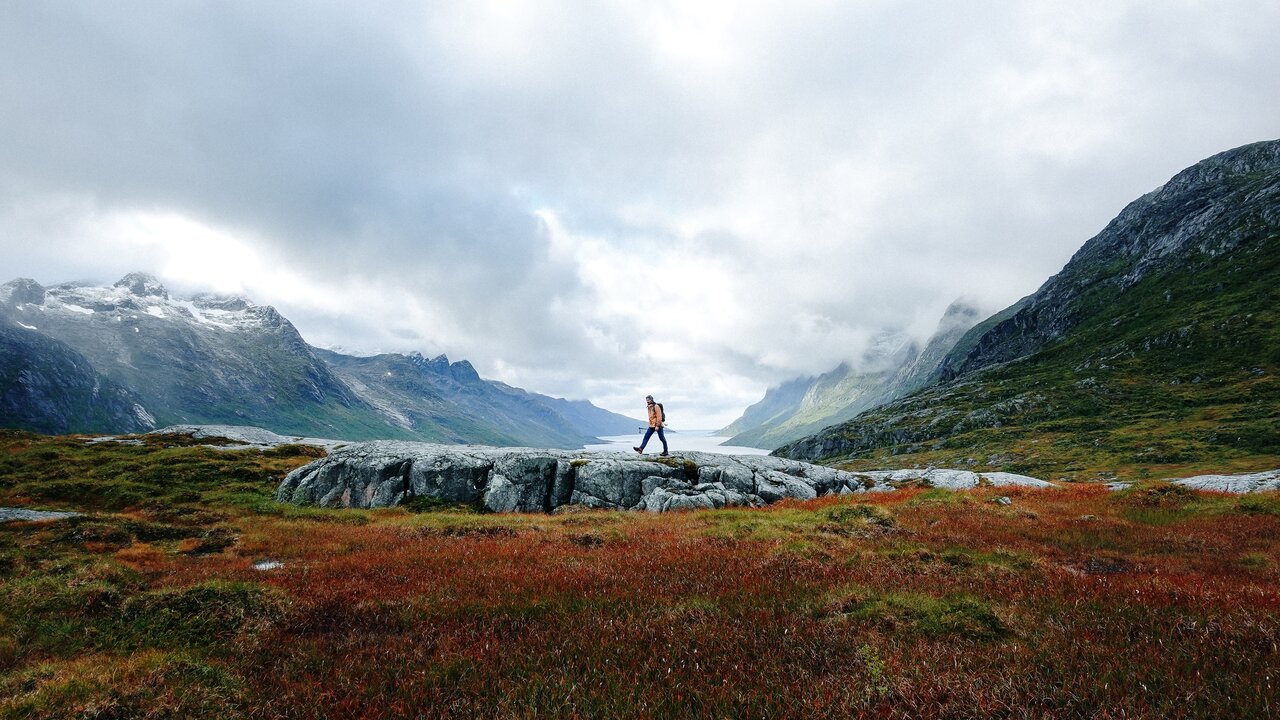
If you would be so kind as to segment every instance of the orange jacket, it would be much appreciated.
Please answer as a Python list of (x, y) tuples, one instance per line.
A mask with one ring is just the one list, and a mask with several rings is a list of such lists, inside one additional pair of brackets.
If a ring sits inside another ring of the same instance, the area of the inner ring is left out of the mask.
[(653, 428), (659, 428), (663, 427), (662, 416), (662, 412), (656, 402), (648, 406), (648, 410), (649, 426)]

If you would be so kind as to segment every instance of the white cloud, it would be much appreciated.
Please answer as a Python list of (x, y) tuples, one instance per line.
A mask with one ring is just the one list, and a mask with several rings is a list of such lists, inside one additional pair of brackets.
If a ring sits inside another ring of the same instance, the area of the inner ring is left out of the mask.
[(39, 3), (10, 6), (0, 27), (0, 138), (0, 246), (9, 275), (110, 280), (131, 269), (151, 270), (179, 285), (236, 291), (281, 308), (315, 344), (466, 356), (487, 375), (538, 391), (590, 399), (633, 415), (646, 392), (666, 397), (685, 425), (723, 425), (774, 383), (850, 360), (884, 326), (928, 333), (947, 303), (962, 293), (997, 306), (1033, 290), (1126, 203), (1200, 157), (1277, 134), (1280, 6), (1265, 0), (1145, 2), (809, 2), (783, 3), (388, 2), (350, 8), (302, 3), (188, 5)]

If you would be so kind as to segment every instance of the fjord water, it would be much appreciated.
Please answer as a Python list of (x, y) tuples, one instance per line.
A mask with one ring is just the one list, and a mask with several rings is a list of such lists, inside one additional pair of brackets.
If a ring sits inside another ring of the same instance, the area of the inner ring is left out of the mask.
[[(692, 430), (666, 433), (669, 448), (671, 452), (686, 451), (693, 451), (740, 455), (762, 455), (769, 454), (767, 450), (751, 447), (723, 445), (729, 437), (715, 435), (715, 430)], [(633, 453), (633, 447), (638, 445), (643, 438), (643, 431), (633, 434), (603, 437), (606, 443), (586, 445), (582, 448), (589, 451)], [(661, 443), (655, 434), (646, 448), (646, 454), (661, 452)]]

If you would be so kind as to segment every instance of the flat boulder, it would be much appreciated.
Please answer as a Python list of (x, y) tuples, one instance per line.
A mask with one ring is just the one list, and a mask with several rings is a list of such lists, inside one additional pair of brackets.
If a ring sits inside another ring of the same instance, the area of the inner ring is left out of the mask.
[(1275, 491), (1280, 491), (1280, 469), (1261, 472), (1227, 475), (1210, 474), (1172, 480), (1172, 484), (1185, 486), (1196, 490), (1225, 492), (1238, 494)]
[(996, 487), (1019, 487), (1042, 488), (1055, 487), (1052, 483), (1034, 477), (1004, 472), (978, 472), (963, 470), (936, 468), (914, 469), (871, 471), (860, 473), (878, 483), (883, 482), (892, 486), (910, 484), (953, 490), (964, 490), (983, 486)]
[(149, 435), (185, 435), (197, 440), (206, 439), (220, 439), (232, 441), (234, 445), (210, 445), (218, 449), (230, 450), (249, 449), (268, 449), (285, 445), (307, 445), (326, 448), (331, 448), (342, 443), (336, 440), (298, 436), (286, 436), (255, 426), (178, 424), (148, 432)]
[(277, 501), (334, 508), (367, 508), (396, 506), (421, 496), (468, 504), (498, 512), (551, 512), (567, 504), (606, 509), (662, 511), (707, 508), (759, 506), (787, 498), (804, 500), (831, 494), (849, 494), (892, 489), (866, 476), (769, 456), (739, 456), (681, 451), (666, 457), (599, 452), (447, 445), (396, 441), (370, 441), (334, 447), (327, 456), (291, 472), (277, 488)]

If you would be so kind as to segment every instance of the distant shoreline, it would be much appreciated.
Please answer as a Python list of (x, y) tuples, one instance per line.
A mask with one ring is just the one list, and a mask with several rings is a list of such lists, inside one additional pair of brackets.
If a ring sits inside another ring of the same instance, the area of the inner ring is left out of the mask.
[[(667, 431), (668, 444), (671, 451), (692, 451), (739, 455), (767, 455), (769, 451), (751, 447), (722, 445), (730, 438), (714, 435), (715, 430), (688, 430), (679, 432)], [(608, 452), (631, 453), (642, 437), (641, 433), (610, 436), (600, 438), (604, 443), (584, 445), (582, 449), (598, 452)], [(661, 452), (661, 443), (655, 435), (646, 448), (646, 454)]]

